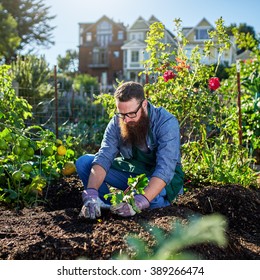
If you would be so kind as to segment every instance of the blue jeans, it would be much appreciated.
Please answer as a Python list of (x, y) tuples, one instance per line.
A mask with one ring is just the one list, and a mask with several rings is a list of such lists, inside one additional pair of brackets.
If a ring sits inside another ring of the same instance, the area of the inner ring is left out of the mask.
[[(104, 181), (101, 185), (99, 189), (99, 195), (100, 197), (105, 203), (109, 202), (103, 198), (105, 194), (109, 193), (109, 189), (107, 185), (109, 185), (113, 187), (121, 190), (125, 190), (128, 186), (127, 181), (130, 176), (135, 177), (136, 174), (128, 172), (121, 171), (113, 168), (110, 168), (106, 175)], [(87, 186), (88, 180), (92, 166), (92, 163), (94, 159), (94, 155), (90, 154), (86, 154), (78, 158), (76, 162), (76, 167), (79, 177), (82, 181), (85, 189)], [(166, 192), (165, 187), (150, 203), (150, 209), (169, 206), (170, 204), (166, 197)]]

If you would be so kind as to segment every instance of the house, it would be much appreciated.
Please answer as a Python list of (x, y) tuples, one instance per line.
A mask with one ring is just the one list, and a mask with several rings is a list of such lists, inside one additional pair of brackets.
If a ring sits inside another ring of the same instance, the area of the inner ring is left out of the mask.
[(251, 59), (252, 57), (252, 51), (248, 50), (245, 50), (245, 51), (241, 53), (238, 55), (237, 56), (237, 60), (244, 60)]
[(123, 53), (121, 47), (126, 39), (126, 28), (124, 24), (120, 22), (118, 23), (104, 15), (96, 23), (79, 23), (79, 73), (86, 73), (94, 77), (97, 77), (103, 88), (111, 87), (116, 78), (122, 79)]
[[(193, 48), (197, 46), (201, 49), (201, 53), (202, 53), (204, 46), (204, 44), (205, 40), (209, 40), (210, 39), (208, 33), (210, 31), (215, 29), (215, 27), (209, 23), (209, 21), (205, 18), (203, 18), (196, 26), (192, 27), (184, 27), (182, 30), (183, 34), (188, 41), (187, 45), (185, 47), (186, 53), (189, 58), (190, 56)], [(229, 66), (233, 63), (235, 62), (236, 56), (236, 50), (233, 43), (231, 46), (229, 50), (225, 51), (221, 58), (220, 62)], [(212, 48), (211, 51), (210, 57), (205, 58), (200, 62), (207, 64), (213, 64), (217, 63), (218, 59), (218, 51), (216, 48)]]
[[(151, 24), (155, 22), (159, 22), (159, 20), (152, 15), (147, 22), (143, 17), (139, 16), (135, 22), (127, 29), (127, 39), (122, 47), (124, 60), (123, 61), (123, 74), (125, 80), (132, 80), (144, 83), (144, 78), (138, 75), (144, 68), (143, 61), (149, 59), (148, 54), (146, 51), (146, 43), (145, 41)], [(176, 45), (175, 36), (169, 31), (165, 28), (165, 34), (164, 43), (170, 43), (173, 49)]]

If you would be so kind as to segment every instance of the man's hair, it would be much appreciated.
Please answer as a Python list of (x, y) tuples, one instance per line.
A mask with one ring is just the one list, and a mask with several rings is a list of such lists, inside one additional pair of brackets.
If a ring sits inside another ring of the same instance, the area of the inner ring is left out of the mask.
[(114, 94), (114, 97), (121, 102), (126, 102), (134, 98), (138, 100), (142, 100), (145, 99), (144, 91), (143, 86), (139, 83), (131, 81), (121, 84), (118, 88), (117, 88)]

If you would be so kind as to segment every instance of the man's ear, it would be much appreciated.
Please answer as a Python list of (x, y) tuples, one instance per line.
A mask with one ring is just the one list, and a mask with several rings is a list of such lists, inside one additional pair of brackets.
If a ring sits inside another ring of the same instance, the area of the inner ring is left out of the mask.
[(148, 104), (148, 103), (147, 99), (144, 99), (143, 104), (144, 108), (146, 108)]

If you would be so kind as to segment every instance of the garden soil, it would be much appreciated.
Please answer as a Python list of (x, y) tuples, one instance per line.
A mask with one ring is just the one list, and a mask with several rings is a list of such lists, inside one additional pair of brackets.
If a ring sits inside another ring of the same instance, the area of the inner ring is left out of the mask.
[(24, 208), (19, 211), (5, 208), (2, 204), (0, 208), (0, 260), (71, 260), (80, 259), (103, 260), (112, 259), (118, 254), (125, 253), (134, 256), (134, 252), (128, 248), (125, 237), (130, 234), (135, 234), (140, 238), (146, 241), (149, 247), (153, 245), (154, 239), (144, 225), (161, 227), (167, 235), (174, 222), (187, 223), (192, 216), (219, 213), (225, 217), (228, 223), (226, 234), (228, 244), (224, 247), (206, 243), (188, 247), (185, 251), (191, 252), (201, 259), (218, 260), (260, 260), (260, 232), (259, 228), (260, 214), (260, 191), (255, 189), (247, 189), (237, 185), (215, 186), (202, 186), (194, 188), (191, 183), (187, 186), (190, 190), (180, 197), (173, 205), (162, 209), (148, 210), (129, 218), (123, 218), (113, 215), (107, 210), (103, 211), (101, 219), (93, 220), (80, 219), (78, 215), (82, 206), (81, 197), (82, 187), (81, 182), (76, 175), (63, 178), (46, 189), (44, 195), (48, 199), (48, 203), (38, 205), (31, 208)]

